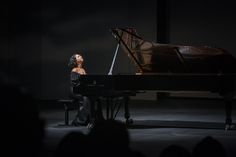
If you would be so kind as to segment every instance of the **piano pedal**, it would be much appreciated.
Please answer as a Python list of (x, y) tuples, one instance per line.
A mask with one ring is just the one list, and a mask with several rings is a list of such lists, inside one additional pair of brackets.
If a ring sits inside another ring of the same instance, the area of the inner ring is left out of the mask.
[(235, 128), (235, 125), (233, 124), (226, 124), (225, 126), (225, 130), (230, 130)]

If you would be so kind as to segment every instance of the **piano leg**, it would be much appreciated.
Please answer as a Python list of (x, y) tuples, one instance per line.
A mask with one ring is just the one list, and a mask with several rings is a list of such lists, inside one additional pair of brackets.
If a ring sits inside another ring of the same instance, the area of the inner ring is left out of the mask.
[(89, 97), (90, 103), (89, 110), (90, 112), (89, 117), (90, 121), (88, 125), (88, 128), (92, 128), (94, 126), (96, 119), (96, 112), (95, 107), (97, 98), (95, 97)]
[(129, 103), (129, 98), (130, 97), (126, 96), (124, 98), (124, 112), (125, 110), (124, 116), (126, 120), (126, 125), (129, 125), (133, 123), (133, 120), (131, 119), (130, 118), (129, 105), (128, 107)]
[(225, 124), (225, 130), (229, 130), (233, 128), (234, 126), (232, 123), (232, 117), (231, 119), (232, 109), (232, 103), (234, 94), (232, 93), (228, 93), (224, 95), (223, 95), (225, 103), (225, 111), (226, 115)]
[(111, 100), (112, 101), (110, 98), (106, 98), (106, 118), (107, 120), (110, 119), (110, 109), (112, 104)]
[(96, 113), (96, 118), (98, 121), (102, 121), (105, 120), (103, 114), (102, 107), (102, 103), (100, 98), (97, 98), (96, 103), (97, 101), (97, 106), (96, 110), (97, 108)]

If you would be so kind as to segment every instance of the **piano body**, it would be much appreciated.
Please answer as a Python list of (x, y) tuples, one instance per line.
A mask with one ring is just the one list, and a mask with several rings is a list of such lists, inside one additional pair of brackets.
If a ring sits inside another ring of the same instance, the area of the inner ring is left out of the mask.
[[(136, 32), (134, 28), (116, 28), (111, 30), (112, 34), (118, 42), (117, 49), (120, 45), (124, 51), (135, 65), (137, 70), (135, 74), (131, 75), (84, 75), (80, 77), (80, 86), (78, 87), (81, 94), (90, 97), (106, 97), (108, 101), (118, 97), (125, 97), (125, 114), (126, 122), (131, 122), (128, 107), (129, 95), (135, 95), (136, 91), (144, 90), (189, 91), (207, 91), (217, 93), (225, 99), (225, 110), (226, 114), (225, 125), (225, 129), (229, 129), (233, 126), (231, 116), (232, 104), (235, 88), (235, 69), (236, 61), (234, 57), (226, 51), (224, 49), (205, 46), (198, 47), (194, 46), (186, 46), (156, 43), (143, 40)], [(108, 102), (108, 106), (113, 104)], [(109, 111), (107, 107), (107, 115)]]

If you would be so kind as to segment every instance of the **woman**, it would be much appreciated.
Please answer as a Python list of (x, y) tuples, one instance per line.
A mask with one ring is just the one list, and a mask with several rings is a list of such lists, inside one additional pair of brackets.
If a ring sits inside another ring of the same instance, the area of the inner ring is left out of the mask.
[(96, 100), (97, 102), (97, 111), (95, 111), (95, 106), (90, 106), (90, 102), (88, 98), (89, 97), (81, 96), (78, 89), (80, 84), (79, 79), (80, 75), (86, 75), (86, 72), (84, 68), (83, 67), (83, 62), (84, 62), (83, 58), (81, 54), (75, 54), (71, 56), (71, 57), (68, 65), (71, 71), (71, 78), (72, 90), (72, 94), (76, 99), (81, 100), (82, 97), (83, 105), (79, 106), (79, 110), (77, 115), (75, 119), (73, 120), (72, 125), (85, 125), (89, 124), (88, 128), (89, 127), (94, 124), (90, 124), (92, 123), (96, 120), (99, 119), (99, 120), (103, 119), (102, 112), (102, 110), (100, 100)]
[(82, 55), (78, 54), (73, 54), (71, 57), (68, 65), (70, 69), (71, 91), (72, 97), (76, 100), (75, 103), (81, 104), (80, 101), (82, 101), (82, 105), (79, 106), (79, 109), (77, 114), (75, 118), (72, 122), (72, 125), (87, 125), (89, 121), (89, 112), (90, 104), (88, 98), (83, 96), (79, 94), (79, 92), (76, 87), (79, 86), (79, 79), (80, 75), (86, 75), (86, 71), (85, 70), (82, 66), (83, 66), (83, 59)]

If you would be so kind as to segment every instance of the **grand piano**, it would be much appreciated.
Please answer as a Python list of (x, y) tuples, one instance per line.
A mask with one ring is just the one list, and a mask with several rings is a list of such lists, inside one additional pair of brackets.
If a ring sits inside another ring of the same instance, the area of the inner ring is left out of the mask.
[[(128, 103), (129, 96), (134, 96), (140, 91), (152, 90), (171, 91), (205, 91), (219, 94), (224, 99), (225, 105), (225, 129), (229, 129), (233, 128), (231, 115), (232, 105), (235, 89), (235, 69), (236, 61), (234, 57), (224, 49), (206, 46), (190, 46), (166, 44), (157, 43), (144, 40), (139, 36), (134, 28), (114, 28), (110, 31), (118, 43), (113, 60), (110, 71), (107, 75), (84, 75), (79, 78), (80, 84), (79, 88), (80, 94), (90, 97), (93, 101), (98, 97), (102, 97), (106, 98), (107, 106), (107, 119), (110, 113), (113, 117), (114, 107), (114, 99), (123, 98), (125, 107), (125, 117), (128, 124), (132, 122), (130, 118)], [(135, 65), (136, 69), (136, 73), (131, 75), (112, 75), (112, 70), (119, 46), (124, 51)], [(108, 110), (110, 106), (112, 110)]]

